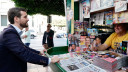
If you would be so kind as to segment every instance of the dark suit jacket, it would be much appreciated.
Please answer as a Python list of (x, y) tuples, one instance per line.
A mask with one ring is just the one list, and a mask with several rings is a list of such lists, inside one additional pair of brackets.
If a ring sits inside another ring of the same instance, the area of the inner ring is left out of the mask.
[(45, 44), (46, 44), (46, 39), (47, 37), (47, 41), (48, 47), (54, 47), (53, 39), (54, 33), (53, 29), (52, 31), (51, 29), (50, 32), (46, 32), (45, 30), (43, 37), (42, 45)]
[(0, 35), (0, 72), (27, 72), (27, 62), (34, 63), (34, 64), (38, 64), (46, 66), (48, 65), (48, 59), (49, 58), (45, 57), (39, 55), (39, 51), (37, 51), (26, 46), (24, 44), (21, 40), (20, 36), (19, 35), (13, 26), (9, 25), (8, 27), (4, 29), (2, 33)]

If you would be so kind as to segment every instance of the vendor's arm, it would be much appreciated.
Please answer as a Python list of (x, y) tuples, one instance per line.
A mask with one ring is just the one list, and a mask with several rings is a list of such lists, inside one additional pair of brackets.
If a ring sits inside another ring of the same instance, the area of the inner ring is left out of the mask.
[(106, 50), (109, 46), (107, 44), (103, 44), (97, 47), (93, 48), (93, 51), (98, 51), (96, 50), (101, 51)]

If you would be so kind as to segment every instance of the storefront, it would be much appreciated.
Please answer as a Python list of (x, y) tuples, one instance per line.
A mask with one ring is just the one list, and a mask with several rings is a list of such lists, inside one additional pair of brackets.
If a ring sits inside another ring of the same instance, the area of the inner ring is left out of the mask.
[(68, 42), (68, 46), (60, 47), (56, 47), (49, 50), (47, 56), (50, 57), (53, 55), (58, 55), (60, 58), (60, 62), (58, 63), (52, 64), (50, 65), (53, 70), (53, 71), (58, 72), (114, 72), (122, 70), (126, 71), (128, 66), (127, 59), (128, 59), (127, 54), (127, 50), (128, 42), (127, 38), (124, 40), (120, 41), (120, 43), (116, 42), (113, 47), (115, 47), (116, 48), (112, 48), (110, 47), (103, 51), (97, 51), (101, 49), (97, 49), (96, 51), (92, 51), (94, 50), (91, 48), (98, 47), (104, 43), (111, 33), (112, 34), (114, 31), (113, 25), (114, 23), (116, 27), (116, 24), (120, 25), (121, 24), (127, 24), (128, 22), (128, 13), (127, 6), (128, 2), (124, 0), (81, 0), (77, 1), (71, 0), (65, 0), (65, 8), (67, 23)]

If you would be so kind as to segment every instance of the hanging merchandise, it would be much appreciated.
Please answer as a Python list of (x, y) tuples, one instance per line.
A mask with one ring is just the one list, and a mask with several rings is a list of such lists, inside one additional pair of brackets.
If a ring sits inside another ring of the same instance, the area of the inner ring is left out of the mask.
[(77, 33), (83, 36), (86, 36), (87, 34), (87, 28), (89, 27), (89, 23), (86, 21), (83, 22), (79, 21), (75, 21), (74, 24), (74, 33), (77, 32), (79, 32)]
[(99, 25), (103, 25), (104, 19), (104, 12), (100, 12), (102, 13), (98, 13), (100, 14), (99, 17)]
[(94, 11), (100, 8), (100, 0), (90, 0), (91, 2), (91, 11)]
[(102, 25), (103, 24), (104, 16), (104, 12), (100, 13), (97, 13), (96, 15), (95, 24), (98, 25)]
[(91, 28), (87, 28), (88, 37), (89, 36), (97, 36), (98, 34), (98, 30), (96, 28), (92, 28), (91, 30)]
[(85, 42), (86, 36), (81, 36), (80, 39), (80, 46), (82, 52), (85, 47)]
[(101, 0), (101, 6), (104, 10), (104, 8), (112, 7), (114, 4), (113, 5), (113, 0)]
[(104, 12), (100, 12), (102, 13), (99, 13), (91, 15), (91, 22), (95, 23), (92, 25), (103, 25), (104, 17)]
[(82, 0), (82, 2), (81, 2), (83, 6), (83, 17), (86, 18), (90, 18), (90, 0)]
[(106, 11), (105, 14), (105, 24), (108, 25), (112, 25), (113, 21), (113, 11)]
[[(65, 10), (67, 10), (65, 11), (66, 12), (66, 21), (67, 21), (67, 33), (74, 33), (72, 31), (74, 31), (74, 28), (71, 28), (74, 27), (74, 1), (73, 0), (67, 0), (65, 7), (66, 6), (66, 9)], [(72, 30), (73, 29), (73, 30)]]
[(70, 52), (74, 52), (78, 51), (79, 45), (79, 39), (72, 34), (69, 34), (68, 37), (68, 43), (69, 43), (68, 47), (69, 47), (68, 51)]
[(120, 23), (127, 23), (128, 21), (128, 12), (121, 12), (117, 13), (114, 13), (113, 16), (113, 24)]
[(123, 1), (125, 0), (122, 1), (114, 2), (115, 8), (115, 12), (117, 12), (126, 11), (127, 9), (127, 1)]
[(91, 22), (93, 22), (92, 26), (93, 25), (96, 25), (96, 14), (92, 14), (94, 15), (91, 15), (91, 20), (90, 18)]

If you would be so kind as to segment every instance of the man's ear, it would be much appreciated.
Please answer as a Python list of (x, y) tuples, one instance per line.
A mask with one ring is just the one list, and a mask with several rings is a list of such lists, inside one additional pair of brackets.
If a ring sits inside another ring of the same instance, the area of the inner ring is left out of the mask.
[(14, 22), (17, 22), (19, 19), (16, 15), (14, 18)]

